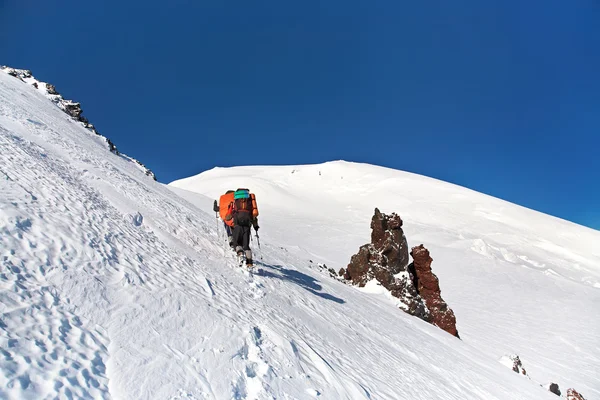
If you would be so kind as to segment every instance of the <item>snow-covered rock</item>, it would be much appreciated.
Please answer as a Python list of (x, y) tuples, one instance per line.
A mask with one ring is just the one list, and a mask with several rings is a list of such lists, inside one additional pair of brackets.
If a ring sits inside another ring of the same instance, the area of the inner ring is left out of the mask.
[(55, 103), (61, 109), (75, 120), (79, 122), (93, 133), (104, 139), (110, 151), (116, 155), (124, 157), (134, 163), (147, 175), (156, 180), (155, 174), (139, 161), (119, 152), (114, 143), (109, 139), (101, 134), (96, 130), (95, 126), (90, 123), (87, 118), (82, 115), (83, 111), (79, 102), (75, 102), (71, 100), (64, 99), (56, 89), (54, 85), (39, 81), (35, 78), (29, 70), (11, 68), (9, 67), (0, 65), (0, 71), (3, 71), (9, 75), (17, 78), (23, 82), (31, 85), (45, 95), (49, 99)]
[(504, 365), (508, 367), (518, 374), (527, 375), (527, 372), (523, 366), (522, 361), (521, 361), (519, 356), (515, 354), (510, 354), (512, 355), (504, 355), (500, 360), (500, 362)]

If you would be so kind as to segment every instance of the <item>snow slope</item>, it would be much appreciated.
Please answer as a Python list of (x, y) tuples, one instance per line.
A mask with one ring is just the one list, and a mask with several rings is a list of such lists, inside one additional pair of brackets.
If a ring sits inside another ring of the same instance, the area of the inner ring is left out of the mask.
[(418, 175), (369, 165), (339, 161), (316, 165), (273, 167), (260, 166), (214, 169), (192, 177), (173, 182), (171, 186), (197, 192), (215, 198), (228, 189), (247, 186), (256, 194), (260, 209), (263, 240), (275, 246), (295, 245), (299, 257), (323, 263), (337, 271), (348, 264), (351, 255), (357, 252), (359, 246), (369, 241), (369, 222), (376, 206), (384, 212), (398, 212), (404, 220), (404, 230), (411, 247), (424, 243), (434, 257), (433, 269), (440, 279), (443, 297), (455, 311), (460, 338), (492, 358), (499, 359), (505, 354), (518, 353), (531, 377), (542, 383), (557, 382), (563, 387), (574, 387), (592, 398), (600, 398), (600, 350), (597, 339), (600, 335), (600, 232), (531, 210), (461, 187)]
[(83, 113), (80, 103), (67, 99), (57, 92), (55, 87), (48, 83), (40, 81), (33, 76), (29, 70), (11, 68), (6, 66), (0, 65), (0, 73), (5, 73), (14, 77), (32, 86), (41, 94), (56, 104), (56, 106), (72, 117), (72, 120), (79, 123), (93, 133), (99, 136), (101, 140), (105, 141), (106, 145), (110, 151), (121, 157), (134, 163), (147, 175), (156, 180), (155, 174), (140, 162), (124, 154), (118, 150), (114, 143), (99, 133), (94, 125), (90, 123), (88, 119), (82, 115)]
[[(256, 277), (243, 274), (225, 252), (222, 228), (211, 214), (212, 199), (196, 194), (175, 195), (169, 187), (155, 182), (129, 160), (111, 155), (102, 139), (71, 119), (33, 87), (0, 72), (0, 364), (0, 399), (101, 398), (130, 399), (495, 399), (553, 399), (553, 394), (507, 369), (467, 341), (461, 341), (436, 328), (397, 310), (392, 303), (342, 284), (309, 267), (304, 253), (293, 244), (275, 240), (278, 233), (293, 234), (265, 214), (262, 273)], [(312, 227), (316, 239), (329, 235), (331, 219)], [(364, 227), (359, 224), (349, 242), (362, 239)], [(339, 247), (330, 256), (344, 253)], [(315, 251), (326, 248), (315, 243)]]

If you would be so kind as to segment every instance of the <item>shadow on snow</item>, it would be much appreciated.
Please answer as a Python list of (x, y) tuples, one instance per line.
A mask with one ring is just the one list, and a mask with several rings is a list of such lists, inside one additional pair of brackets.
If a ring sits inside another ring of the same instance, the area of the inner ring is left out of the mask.
[(271, 265), (260, 262), (260, 266), (275, 270), (281, 274), (277, 274), (265, 269), (263, 269), (259, 275), (268, 277), (281, 279), (293, 282), (315, 295), (327, 300), (333, 301), (340, 304), (345, 303), (345, 300), (342, 299), (327, 293), (320, 292), (322, 286), (312, 277), (296, 270), (287, 269), (279, 265)]

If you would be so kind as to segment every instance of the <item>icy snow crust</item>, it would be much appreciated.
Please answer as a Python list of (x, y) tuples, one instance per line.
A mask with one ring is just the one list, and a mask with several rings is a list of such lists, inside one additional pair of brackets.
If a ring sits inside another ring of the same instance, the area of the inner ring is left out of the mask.
[[(487, 285), (488, 291), (506, 283), (505, 266), (463, 247), (437, 247), (433, 254), (445, 296), (453, 307), (463, 304), (458, 319), (467, 337), (463, 342), (436, 328), (401, 312), (388, 300), (344, 285), (310, 267), (309, 258), (319, 253), (333, 265), (341, 263), (369, 233), (364, 224), (372, 210), (348, 209), (355, 219), (340, 222), (317, 207), (313, 211), (300, 201), (297, 214), (285, 214), (286, 208), (270, 207), (268, 197), (288, 199), (297, 189), (283, 181), (290, 172), (284, 167), (274, 182), (255, 177), (245, 183), (258, 193), (262, 216), (262, 273), (254, 277), (241, 272), (225, 252), (222, 227), (211, 212), (213, 193), (210, 198), (155, 183), (130, 161), (110, 155), (103, 140), (75, 122), (31, 86), (0, 73), (0, 399), (106, 398), (132, 399), (554, 399), (553, 395), (501, 365), (480, 334), (499, 324), (484, 317), (493, 310), (513, 307), (513, 300), (492, 295), (491, 303), (470, 311), (468, 301), (458, 302), (469, 285)], [(530, 267), (530, 279), (515, 283), (530, 290), (532, 285), (543, 298), (553, 288), (559, 302), (576, 317), (584, 317), (597, 302), (597, 289), (572, 279), (545, 275)], [(561, 339), (578, 347), (580, 357), (598, 357), (598, 351), (588, 341), (598, 323), (591, 321), (560, 327)], [(459, 293), (453, 293), (457, 281), (445, 270), (459, 271), (459, 256), (466, 275), (472, 260), (485, 260), (478, 277), (465, 282)], [(568, 375), (581, 392), (594, 398), (597, 376)], [(531, 310), (523, 308), (521, 325), (504, 328), (534, 333), (544, 329), (529, 318)], [(540, 372), (570, 370), (570, 362), (550, 354), (555, 363)], [(448, 232), (417, 237), (413, 229), (409, 240), (427, 239), (428, 243), (441, 243)], [(499, 347), (515, 347), (501, 331), (487, 338)], [(212, 171), (241, 177), (248, 171), (268, 171), (264, 168)], [(315, 205), (332, 194), (305, 191)], [(584, 271), (591, 256), (582, 250), (579, 271)], [(516, 301), (536, 297), (536, 293), (516, 291)], [(331, 171), (354, 171), (345, 164), (330, 164)], [(587, 238), (596, 233), (571, 229)], [(549, 336), (543, 345), (550, 348), (555, 339)], [(579, 368), (588, 368), (590, 358), (584, 358)], [(357, 174), (373, 167), (359, 166)], [(216, 186), (206, 190), (216, 193), (221, 189)], [(474, 330), (473, 320), (484, 325)], [(535, 253), (523, 253), (536, 260)]]

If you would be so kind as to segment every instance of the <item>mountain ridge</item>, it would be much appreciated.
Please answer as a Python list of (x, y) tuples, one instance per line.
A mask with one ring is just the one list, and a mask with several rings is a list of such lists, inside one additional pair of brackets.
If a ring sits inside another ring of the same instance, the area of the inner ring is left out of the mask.
[(2, 65), (0, 65), (0, 71), (1, 71), (32, 86), (55, 104), (68, 115), (83, 125), (87, 129), (105, 140), (111, 153), (129, 160), (139, 166), (145, 173), (156, 181), (157, 179), (154, 173), (138, 160), (128, 156), (118, 150), (115, 144), (107, 137), (100, 134), (94, 125), (89, 122), (87, 118), (82, 115), (83, 113), (80, 103), (72, 100), (65, 99), (56, 89), (54, 85), (36, 79), (30, 70), (18, 69)]

